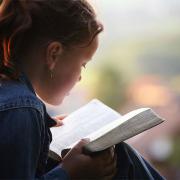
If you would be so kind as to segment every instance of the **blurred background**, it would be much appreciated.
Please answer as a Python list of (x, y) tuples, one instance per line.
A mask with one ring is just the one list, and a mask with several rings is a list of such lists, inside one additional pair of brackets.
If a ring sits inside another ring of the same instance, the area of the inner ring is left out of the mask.
[(48, 106), (48, 110), (51, 115), (55, 115), (63, 113), (68, 114), (95, 98), (99, 99), (122, 114), (124, 114), (131, 110), (141, 107), (150, 107), (156, 112), (166, 119), (166, 122), (131, 139), (127, 142), (133, 146), (147, 159), (168, 179), (180, 179), (180, 123), (179, 119), (180, 105), (180, 16), (180, 0), (115, 0), (111, 1), (107, 0), (93, 0), (93, 4), (97, 10), (98, 18), (104, 25), (105, 30), (100, 36), (100, 46), (96, 54), (82, 74), (82, 80), (76, 86), (60, 106), (56, 107)]

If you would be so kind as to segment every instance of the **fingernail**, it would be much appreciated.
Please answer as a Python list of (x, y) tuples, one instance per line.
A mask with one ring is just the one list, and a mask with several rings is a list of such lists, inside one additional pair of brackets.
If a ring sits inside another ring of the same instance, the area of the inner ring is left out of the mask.
[(57, 120), (57, 125), (63, 125), (64, 123), (63, 122), (59, 120), (58, 122)]
[(113, 158), (114, 156), (114, 148), (112, 148), (114, 147), (110, 148), (110, 151)]

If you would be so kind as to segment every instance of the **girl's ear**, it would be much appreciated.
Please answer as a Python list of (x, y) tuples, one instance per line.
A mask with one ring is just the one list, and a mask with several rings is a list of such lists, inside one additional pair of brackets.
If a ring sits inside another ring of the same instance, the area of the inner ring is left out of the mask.
[(63, 48), (61, 43), (56, 41), (52, 42), (48, 45), (48, 46), (46, 50), (46, 63), (48, 67), (49, 70), (53, 70), (55, 66), (63, 52)]

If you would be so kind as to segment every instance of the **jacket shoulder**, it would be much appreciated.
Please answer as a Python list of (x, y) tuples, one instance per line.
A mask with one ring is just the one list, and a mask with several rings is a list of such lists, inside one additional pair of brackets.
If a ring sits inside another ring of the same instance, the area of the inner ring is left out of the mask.
[(0, 111), (2, 111), (15, 108), (21, 108), (26, 107), (34, 108), (40, 112), (43, 116), (43, 104), (29, 88), (24, 84), (20, 82), (8, 81), (0, 81)]

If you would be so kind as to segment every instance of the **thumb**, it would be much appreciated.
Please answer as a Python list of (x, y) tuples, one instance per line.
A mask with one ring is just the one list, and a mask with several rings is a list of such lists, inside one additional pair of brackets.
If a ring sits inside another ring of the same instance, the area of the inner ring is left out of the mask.
[(83, 139), (78, 142), (72, 149), (71, 152), (74, 153), (82, 153), (82, 148), (83, 150), (84, 145), (88, 144), (90, 141), (90, 139), (86, 138), (87, 139)]

